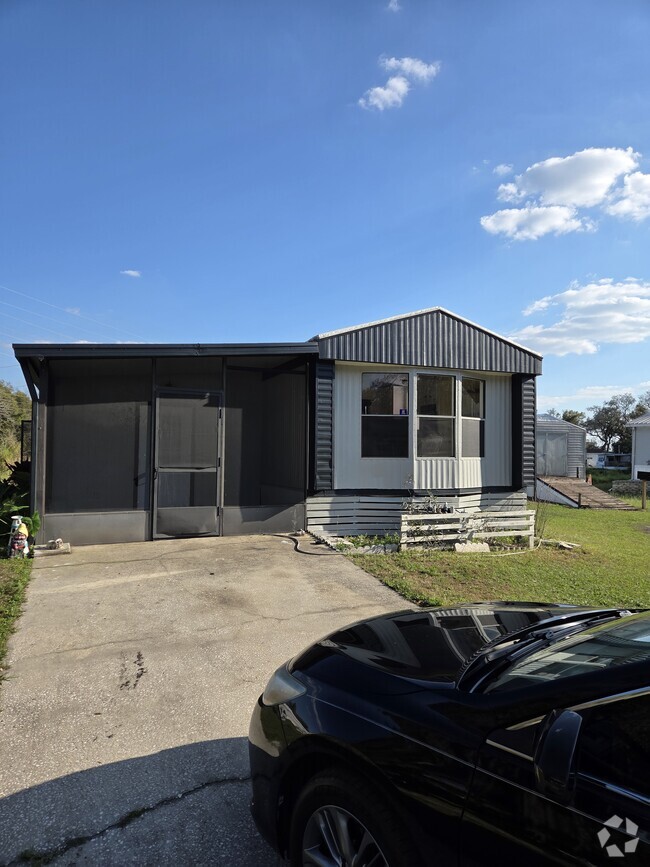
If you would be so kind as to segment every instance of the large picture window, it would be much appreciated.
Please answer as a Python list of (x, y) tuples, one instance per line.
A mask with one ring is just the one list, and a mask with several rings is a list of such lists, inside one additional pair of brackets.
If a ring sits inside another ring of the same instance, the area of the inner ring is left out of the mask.
[(408, 385), (408, 374), (364, 373), (362, 379), (362, 457), (408, 457), (408, 408), (409, 404)]
[(478, 379), (462, 377), (462, 451), (462, 457), (484, 457), (484, 452), (484, 381)]
[(455, 457), (455, 377), (442, 375), (418, 375), (417, 380), (417, 457)]

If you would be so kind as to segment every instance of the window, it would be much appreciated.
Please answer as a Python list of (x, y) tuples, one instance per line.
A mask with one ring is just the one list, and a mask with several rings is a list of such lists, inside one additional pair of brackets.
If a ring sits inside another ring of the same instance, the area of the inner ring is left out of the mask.
[(518, 660), (490, 683), (485, 692), (501, 691), (533, 686), (566, 678), (582, 676), (606, 669), (631, 663), (650, 661), (650, 622), (645, 613), (626, 617), (613, 623), (590, 629), (585, 632), (559, 640), (553, 645), (534, 651)]
[(417, 457), (455, 457), (455, 376), (419, 375), (417, 379)]
[(362, 457), (408, 457), (408, 374), (389, 374), (367, 373), (362, 375)]
[(462, 377), (462, 435), (461, 456), (466, 457), (484, 457), (484, 382), (477, 379)]
[(583, 715), (585, 720), (582, 728), (578, 772), (627, 790), (631, 790), (646, 798), (650, 797), (650, 694), (597, 707)]

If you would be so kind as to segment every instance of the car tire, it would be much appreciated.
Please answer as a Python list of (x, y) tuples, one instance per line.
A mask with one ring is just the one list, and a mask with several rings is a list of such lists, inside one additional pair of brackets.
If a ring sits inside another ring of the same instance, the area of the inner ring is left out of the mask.
[(362, 867), (370, 863), (376, 867), (416, 867), (422, 862), (414, 849), (406, 829), (399, 821), (394, 806), (362, 777), (342, 770), (333, 770), (320, 773), (307, 783), (295, 803), (290, 828), (290, 844), (289, 851), (291, 867), (305, 867), (316, 864), (353, 864)]

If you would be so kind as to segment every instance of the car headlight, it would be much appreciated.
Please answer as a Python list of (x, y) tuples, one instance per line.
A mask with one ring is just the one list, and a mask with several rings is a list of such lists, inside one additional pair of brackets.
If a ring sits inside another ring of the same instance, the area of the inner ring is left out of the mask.
[(262, 698), (263, 704), (267, 706), (273, 706), (287, 702), (300, 696), (306, 692), (306, 688), (295, 678), (289, 672), (284, 664), (271, 677), (264, 691)]

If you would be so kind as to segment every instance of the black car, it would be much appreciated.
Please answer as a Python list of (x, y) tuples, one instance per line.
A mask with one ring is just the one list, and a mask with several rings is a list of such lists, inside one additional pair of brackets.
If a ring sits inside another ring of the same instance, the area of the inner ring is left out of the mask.
[(527, 603), (494, 602), (421, 610), (408, 610), (359, 622), (319, 641), (274, 674), (258, 702), (250, 723), (249, 744), (253, 784), (253, 814), (261, 834), (293, 865), (341, 865), (367, 867), (427, 865), (650, 864), (650, 612)]

